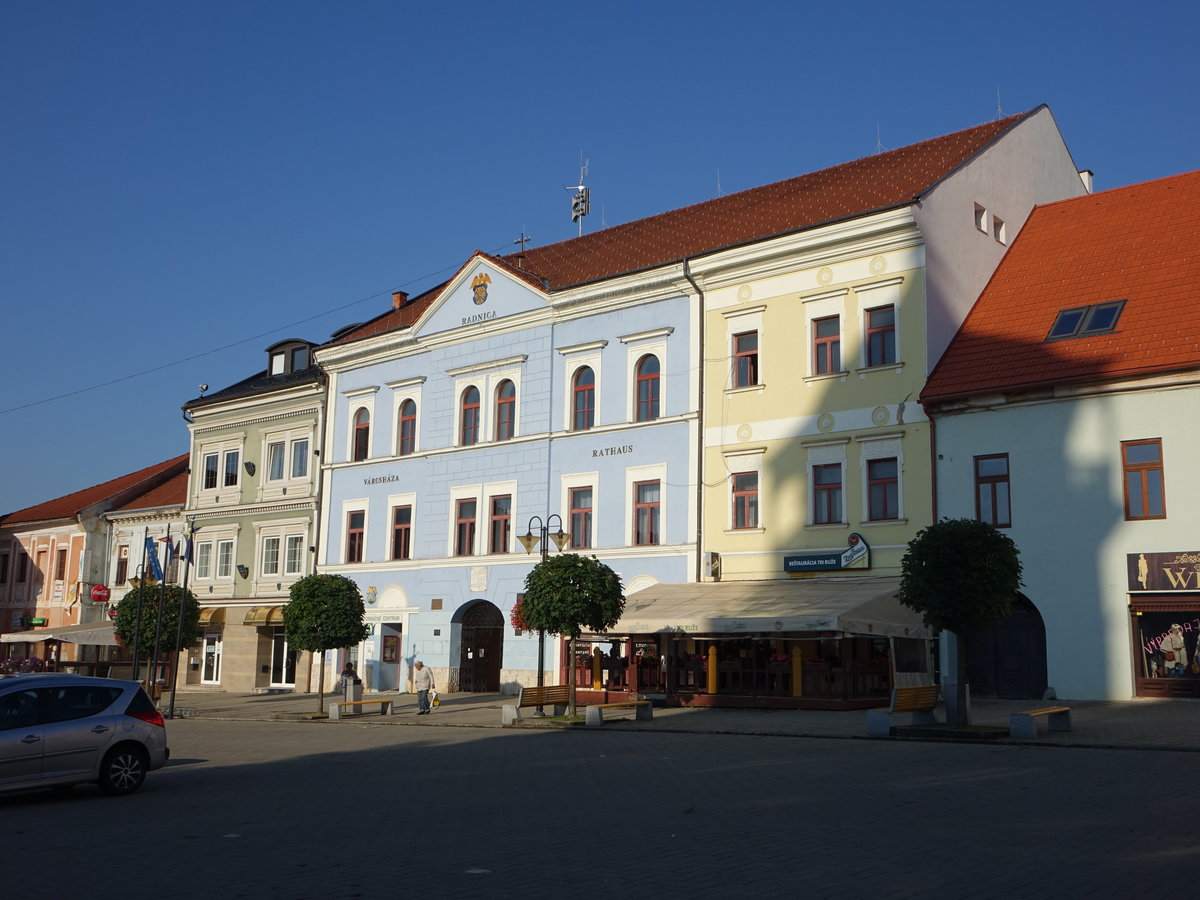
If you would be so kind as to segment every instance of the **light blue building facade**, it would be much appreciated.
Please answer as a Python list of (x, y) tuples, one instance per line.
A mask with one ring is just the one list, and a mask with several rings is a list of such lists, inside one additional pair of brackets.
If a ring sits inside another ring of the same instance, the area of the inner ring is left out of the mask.
[[(529, 554), (517, 537), (542, 528), (566, 534), (564, 551), (594, 554), (620, 574), (626, 589), (697, 580), (698, 342), (695, 338), (699, 309), (679, 269), (602, 281), (596, 285), (549, 293), (538, 280), (498, 259), (478, 253), (449, 283), (411, 301), (397, 294), (393, 310), (334, 340), (316, 353), (330, 380), (324, 448), (319, 570), (354, 578), (364, 594), (372, 637), (352, 651), (368, 690), (408, 690), (415, 661), (432, 667), (439, 690), (510, 691), (537, 681), (538, 635), (514, 629), (509, 617), (542, 545)], [(547, 635), (543, 657), (547, 683), (560, 683), (565, 660), (559, 640)]]

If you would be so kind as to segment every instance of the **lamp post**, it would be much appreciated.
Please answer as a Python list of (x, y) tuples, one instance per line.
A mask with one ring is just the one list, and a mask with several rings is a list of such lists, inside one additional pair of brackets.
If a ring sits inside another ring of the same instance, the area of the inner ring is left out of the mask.
[[(529, 521), (526, 534), (517, 537), (528, 553), (532, 554), (534, 548), (541, 544), (541, 561), (545, 561), (549, 554), (549, 543), (551, 539), (560, 552), (570, 536), (562, 530), (562, 518), (557, 514), (550, 514), (544, 522), (540, 516), (534, 515)], [(537, 687), (544, 687), (544, 630), (538, 629), (538, 656)], [(544, 716), (543, 706), (539, 703), (533, 714), (537, 717)], [(558, 531), (549, 533), (549, 527), (554, 520), (558, 520)], [(538, 524), (539, 532), (535, 535), (532, 530), (535, 520)]]

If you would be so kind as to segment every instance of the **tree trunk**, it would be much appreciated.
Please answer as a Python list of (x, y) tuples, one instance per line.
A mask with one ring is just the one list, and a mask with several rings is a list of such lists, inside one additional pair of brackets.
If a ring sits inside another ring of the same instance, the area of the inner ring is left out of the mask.
[(964, 632), (954, 632), (955, 640), (955, 706), (952, 716), (948, 716), (947, 724), (959, 726), (965, 726), (971, 724), (967, 704), (966, 654), (965, 650), (966, 642)]
[(576, 674), (575, 670), (576, 650), (576, 636), (571, 634), (569, 644), (569, 663), (568, 667), (569, 679), (569, 695), (568, 716), (573, 719), (576, 714)]
[(318, 714), (324, 714), (324, 682), (325, 660), (325, 651), (320, 651), (319, 683), (318, 684)]

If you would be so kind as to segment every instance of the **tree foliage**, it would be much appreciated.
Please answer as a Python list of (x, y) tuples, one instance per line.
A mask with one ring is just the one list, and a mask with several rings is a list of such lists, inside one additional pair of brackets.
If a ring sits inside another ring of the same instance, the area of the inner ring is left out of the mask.
[[(199, 618), (199, 605), (193, 594), (174, 584), (166, 584), (165, 589), (159, 584), (146, 582), (130, 590), (118, 603), (114, 629), (121, 645), (143, 657), (148, 657), (153, 653), (161, 595), (163, 611), (159, 639), (159, 652), (177, 652), (194, 643), (200, 635)], [(179, 633), (180, 639), (176, 646), (179, 611), (181, 603), (183, 608), (182, 629)], [(141, 603), (140, 624), (138, 617), (139, 599)]]
[(616, 624), (622, 614), (625, 602), (620, 577), (610, 568), (595, 557), (568, 553), (551, 556), (534, 566), (526, 578), (524, 599), (520, 607), (520, 615), (525, 627), (573, 638), (577, 638), (584, 628), (593, 631), (604, 631)]
[(313, 574), (300, 579), (290, 588), (290, 601), (283, 609), (284, 628), (289, 646), (294, 649), (316, 652), (356, 645), (369, 636), (369, 628), (363, 621), (365, 607), (359, 588), (353, 580), (341, 575)]
[(902, 603), (922, 615), (926, 624), (932, 628), (962, 634), (967, 631), (996, 624), (1010, 614), (1012, 600), (1020, 588), (1022, 568), (1017, 547), (1009, 537), (987, 523), (964, 518), (946, 519), (924, 528), (910, 541), (901, 565), (901, 584), (898, 596)]

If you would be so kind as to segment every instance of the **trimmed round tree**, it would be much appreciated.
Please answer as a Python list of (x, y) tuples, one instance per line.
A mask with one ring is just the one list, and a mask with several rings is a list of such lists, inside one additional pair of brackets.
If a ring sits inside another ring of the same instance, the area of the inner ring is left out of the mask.
[[(155, 649), (155, 636), (159, 626), (159, 605), (162, 600), (161, 629), (159, 633), (159, 654), (168, 653), (177, 654), (197, 640), (201, 633), (199, 625), (200, 606), (193, 594), (176, 584), (161, 585), (157, 583), (142, 582), (125, 594), (117, 604), (117, 615), (114, 621), (114, 631), (121, 645), (136, 653), (139, 658), (154, 663), (150, 658)], [(176, 636), (182, 604), (182, 620), (178, 643)], [(140, 602), (140, 623), (138, 612)], [(132, 677), (138, 678), (136, 671)]]
[[(534, 566), (526, 578), (524, 599), (520, 606), (520, 616), (525, 628), (544, 631), (570, 638), (570, 660), (575, 660), (575, 642), (584, 629), (601, 633), (616, 624), (622, 614), (625, 602), (620, 577), (610, 568), (595, 557), (568, 553), (551, 556)], [(575, 678), (571, 675), (569, 713), (575, 715)]]
[(318, 699), (318, 712), (323, 712), (325, 664), (325, 651), (352, 646), (367, 638), (370, 632), (363, 620), (365, 609), (362, 596), (356, 583), (343, 575), (313, 574), (296, 581), (290, 589), (290, 600), (283, 610), (284, 627), (289, 646), (295, 649), (320, 653), (320, 667)]
[(938, 631), (949, 631), (956, 636), (956, 704), (948, 720), (950, 724), (967, 724), (965, 638), (968, 631), (997, 624), (1010, 614), (1012, 601), (1022, 584), (1019, 550), (1011, 539), (990, 524), (971, 519), (944, 519), (920, 530), (910, 542), (901, 564), (901, 584), (898, 597), (902, 604), (921, 614), (926, 625)]

